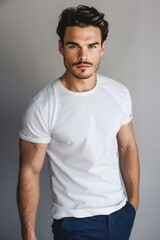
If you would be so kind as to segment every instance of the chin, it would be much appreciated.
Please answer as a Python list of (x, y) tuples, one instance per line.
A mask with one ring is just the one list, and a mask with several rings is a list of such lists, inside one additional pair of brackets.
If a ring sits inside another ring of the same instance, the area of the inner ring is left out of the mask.
[(93, 72), (87, 73), (86, 71), (82, 71), (81, 73), (72, 72), (72, 75), (76, 77), (78, 79), (87, 79), (91, 77), (91, 76), (95, 74), (95, 72)]
[(73, 75), (78, 79), (86, 79), (90, 78), (93, 74), (83, 74), (85, 75), (82, 74), (80, 75)]

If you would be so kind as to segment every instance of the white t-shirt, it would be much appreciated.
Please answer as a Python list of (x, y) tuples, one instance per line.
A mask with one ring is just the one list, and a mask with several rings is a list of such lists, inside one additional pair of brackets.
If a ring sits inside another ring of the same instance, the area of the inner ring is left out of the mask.
[(92, 90), (84, 92), (74, 92), (67, 89), (63, 86), (59, 79), (52, 82), (33, 98), (33, 100), (23, 116), (23, 124), (20, 133), (21, 138), (30, 142), (37, 143), (49, 143), (47, 151), (49, 162), (49, 168), (51, 181), (53, 206), (52, 207), (52, 216), (56, 219), (60, 219), (64, 217), (78, 217), (78, 218), (96, 215), (106, 215), (118, 210), (125, 205), (126, 199), (121, 182), (119, 168), (119, 162), (116, 136), (122, 125), (130, 122), (132, 118), (132, 106), (129, 92), (127, 88), (121, 84), (107, 77), (97, 74), (97, 84)]

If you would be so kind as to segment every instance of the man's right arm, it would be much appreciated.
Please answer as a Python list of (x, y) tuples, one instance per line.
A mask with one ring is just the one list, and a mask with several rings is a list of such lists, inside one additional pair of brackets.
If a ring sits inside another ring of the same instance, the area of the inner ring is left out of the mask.
[(39, 184), (40, 172), (43, 165), (48, 144), (42, 144), (32, 143), (24, 140), (20, 140), (20, 161), (19, 174), (17, 194), (17, 198), (20, 217), (22, 229), (22, 236), (23, 240), (36, 240), (35, 232), (35, 228), (36, 216), (38, 206), (39, 198)]

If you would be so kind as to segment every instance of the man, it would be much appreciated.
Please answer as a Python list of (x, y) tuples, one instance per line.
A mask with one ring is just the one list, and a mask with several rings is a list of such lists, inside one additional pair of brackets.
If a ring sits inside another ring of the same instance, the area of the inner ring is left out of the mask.
[[(60, 78), (52, 82), (35, 97), (24, 115), (22, 129), (20, 133), (20, 167), (18, 189), (18, 203), (22, 227), (22, 236), (24, 240), (36, 240), (35, 227), (36, 215), (39, 197), (39, 178), (46, 152), (48, 156), (53, 200), (52, 213), (54, 220), (52, 227), (55, 240), (129, 240), (139, 200), (139, 166), (138, 153), (131, 122), (132, 118), (131, 99), (127, 88), (120, 83), (96, 73), (104, 50), (104, 45), (108, 32), (108, 23), (104, 18), (104, 14), (98, 12), (95, 8), (86, 6), (77, 6), (79, 7), (65, 9), (60, 16), (57, 31), (60, 38), (59, 43), (59, 50), (63, 57), (66, 71)], [(126, 199), (121, 182), (120, 171), (124, 182), (128, 199)]]

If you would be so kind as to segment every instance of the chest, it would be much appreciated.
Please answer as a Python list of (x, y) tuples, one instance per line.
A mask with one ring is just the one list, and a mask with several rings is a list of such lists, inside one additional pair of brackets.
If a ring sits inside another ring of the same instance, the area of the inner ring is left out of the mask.
[(124, 113), (122, 108), (120, 104), (117, 99), (101, 95), (95, 98), (94, 97), (90, 98), (86, 97), (81, 98), (75, 98), (73, 101), (73, 98), (64, 98), (62, 102), (61, 100), (58, 105), (54, 128), (52, 132), (52, 137), (55, 142), (59, 142), (63, 144), (68, 143), (75, 145), (85, 141), (94, 141), (94, 139), (104, 142), (110, 138), (115, 138), (122, 124)]

